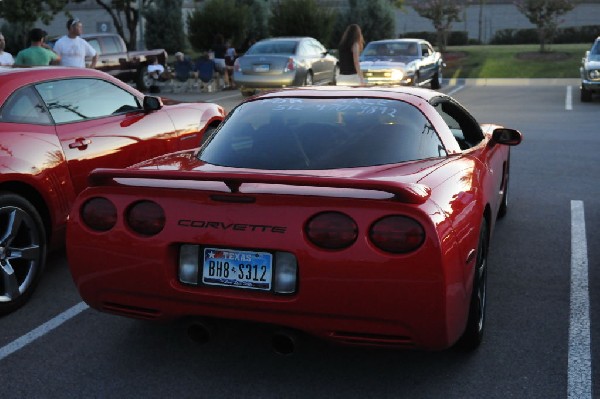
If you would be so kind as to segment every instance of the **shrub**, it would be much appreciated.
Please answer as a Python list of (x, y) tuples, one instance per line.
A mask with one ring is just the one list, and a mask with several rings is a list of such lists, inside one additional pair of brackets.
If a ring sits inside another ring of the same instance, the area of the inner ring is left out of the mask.
[[(469, 44), (468, 33), (465, 31), (451, 31), (448, 36), (448, 46), (454, 46), (465, 45)], [(437, 38), (436, 32), (421, 31), (419, 32), (407, 32), (398, 36), (401, 38), (418, 38), (426, 40), (435, 45)]]
[[(600, 33), (600, 25), (594, 25), (590, 26), (568, 27), (558, 29), (551, 43), (559, 44), (570, 43), (580, 43), (593, 42)], [(539, 43), (539, 38), (536, 29), (504, 29), (496, 32), (489, 44), (534, 44)]]

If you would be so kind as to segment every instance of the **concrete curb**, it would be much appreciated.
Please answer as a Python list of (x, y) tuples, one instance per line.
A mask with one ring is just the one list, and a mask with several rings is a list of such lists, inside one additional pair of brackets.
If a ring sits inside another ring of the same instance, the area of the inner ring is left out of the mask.
[[(545, 78), (541, 79), (513, 79), (515, 78), (497, 79), (443, 79), (442, 87), (471, 86), (516, 86), (521, 87), (532, 86), (536, 86), (540, 87), (545, 86), (563, 86), (561, 87), (572, 86), (579, 89), (580, 79), (571, 78), (561, 79), (556, 78), (550, 79)], [(170, 93), (168, 92), (157, 95), (177, 100), (186, 102), (203, 101), (212, 101), (219, 97), (234, 97), (239, 93), (236, 89), (229, 91), (221, 91), (209, 93), (205, 92), (200, 92)]]

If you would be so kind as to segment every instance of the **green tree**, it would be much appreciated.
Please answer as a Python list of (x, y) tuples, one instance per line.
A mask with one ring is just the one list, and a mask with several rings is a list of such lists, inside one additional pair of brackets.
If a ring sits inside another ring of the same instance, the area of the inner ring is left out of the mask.
[(538, 36), (540, 43), (540, 52), (545, 52), (545, 47), (547, 43), (551, 42), (557, 30), (559, 22), (559, 17), (573, 9), (574, 5), (572, 0), (517, 0), (515, 4), (518, 10), (528, 18), (530, 22), (537, 26)]
[(272, 36), (308, 36), (313, 37), (321, 42), (326, 46), (330, 44), (330, 40), (334, 24), (337, 18), (337, 14), (333, 10), (324, 8), (317, 4), (316, 0), (281, 0), (272, 4), (269, 22), (270, 32)]
[(236, 47), (239, 47), (242, 51), (246, 51), (250, 40), (258, 40), (269, 36), (268, 17), (269, 9), (268, 2), (261, 0), (238, 0), (238, 4), (245, 5), (250, 12), (246, 15), (243, 24), (243, 33), (244, 37), (242, 43), (235, 43)]
[[(141, 4), (143, 10), (148, 8), (155, 0), (95, 0), (97, 4), (107, 12), (111, 17), (118, 34), (123, 38), (127, 45), (128, 49), (133, 50), (137, 48), (137, 30), (140, 18), (140, 11), (137, 4)], [(85, 0), (71, 0), (78, 3)], [(127, 29), (128, 35), (125, 34), (125, 28)]]
[(184, 0), (155, 0), (154, 4), (144, 11), (145, 23), (145, 43), (148, 48), (164, 48), (167, 52), (172, 54), (178, 51), (184, 51), (186, 48), (186, 38), (183, 27), (182, 6)]
[(454, 22), (461, 22), (461, 15), (469, 0), (429, 0), (427, 1), (417, 3), (413, 6), (416, 12), (423, 18), (430, 19), (437, 33), (437, 45), (441, 52), (446, 49), (448, 35)]
[(232, 0), (209, 0), (203, 8), (196, 10), (188, 16), (188, 37), (193, 48), (200, 52), (211, 48), (215, 35), (220, 33), (227, 39), (231, 40), (233, 45), (237, 47), (246, 39), (248, 19), (253, 11), (247, 2)]
[(349, 6), (348, 10), (338, 21), (336, 29), (336, 40), (339, 42), (344, 31), (349, 24), (355, 23), (360, 26), (366, 42), (375, 40), (395, 38), (395, 9), (403, 7), (403, 1), (393, 0), (348, 0)]
[[(15, 51), (25, 47), (27, 38), (28, 32), (39, 19), (46, 25), (50, 23), (56, 14), (64, 9), (69, 0), (0, 0), (0, 16), (9, 23), (3, 26), (5, 30), (5, 35), (12, 51)], [(8, 36), (6, 32), (11, 32)]]

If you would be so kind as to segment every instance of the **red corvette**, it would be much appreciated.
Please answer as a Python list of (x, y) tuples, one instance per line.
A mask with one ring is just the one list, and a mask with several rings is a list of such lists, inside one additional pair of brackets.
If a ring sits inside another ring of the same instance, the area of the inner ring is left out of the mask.
[(22, 305), (32, 293), (44, 267), (47, 250), (63, 244), (66, 220), (71, 206), (76, 196), (86, 185), (87, 176), (91, 170), (100, 167), (123, 167), (170, 152), (198, 147), (205, 131), (218, 125), (224, 118), (224, 110), (216, 104), (184, 104), (164, 106), (159, 98), (146, 96), (104, 73), (88, 69), (48, 67), (22, 69), (0, 68), (0, 240), (0, 314), (8, 313)]
[[(349, 88), (329, 87), (291, 89), (261, 95), (239, 104), (200, 149), (169, 154), (122, 170), (102, 169), (91, 172), (90, 185), (76, 200), (67, 227), (67, 253), (72, 275), (83, 298), (92, 308), (125, 316), (164, 321), (193, 317), (205, 320), (233, 319), (264, 323), (296, 332), (300, 331), (340, 343), (439, 350), (458, 343), (469, 350), (478, 346), (484, 330), (488, 247), (497, 216), (506, 213), (508, 201), (509, 148), (522, 140), (518, 131), (493, 125), (481, 125), (456, 101), (440, 92), (411, 88)], [(279, 351), (290, 351), (293, 340), (285, 333), (277, 333), (272, 340)]]

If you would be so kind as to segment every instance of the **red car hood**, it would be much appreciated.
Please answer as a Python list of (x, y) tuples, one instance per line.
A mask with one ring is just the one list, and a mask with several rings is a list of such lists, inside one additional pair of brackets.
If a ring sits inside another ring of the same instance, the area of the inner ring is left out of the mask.
[[(425, 202), (431, 194), (431, 188), (420, 182), (427, 176), (449, 161), (446, 159), (431, 159), (397, 164), (355, 168), (320, 170), (264, 170), (224, 167), (205, 163), (196, 158), (197, 151), (183, 151), (152, 159), (125, 169), (96, 169), (90, 176), (90, 186), (117, 184), (115, 179), (147, 179), (162, 182), (143, 184), (166, 187), (170, 184), (166, 181), (172, 181), (173, 187), (181, 187), (175, 182), (188, 181), (215, 181), (224, 182), (233, 193), (238, 192), (240, 185), (246, 183), (320, 187), (380, 191), (390, 193), (404, 202), (417, 204)], [(120, 180), (119, 185), (125, 184)]]

